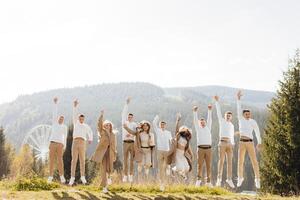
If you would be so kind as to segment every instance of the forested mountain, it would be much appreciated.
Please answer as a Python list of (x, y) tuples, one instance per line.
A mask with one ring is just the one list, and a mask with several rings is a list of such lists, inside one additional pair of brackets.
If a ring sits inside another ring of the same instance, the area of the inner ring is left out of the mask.
[[(216, 94), (220, 95), (223, 105), (223, 110), (231, 110), (236, 111), (235, 104), (235, 94), (238, 89), (218, 86), (189, 87), (183, 88), (161, 88), (151, 84), (145, 83), (120, 83), (118, 84), (106, 84), (66, 89), (59, 89), (20, 96), (13, 102), (0, 105), (0, 123), (5, 129), (6, 134), (11, 142), (19, 146), (28, 130), (36, 125), (43, 124), (50, 124), (52, 111), (52, 100), (54, 96), (59, 97), (59, 113), (66, 115), (66, 123), (71, 123), (72, 109), (72, 101), (77, 97), (80, 102), (80, 111), (87, 116), (87, 123), (91, 125), (94, 131), (96, 128), (96, 122), (100, 109), (104, 109), (106, 113), (105, 117), (113, 121), (116, 128), (120, 129), (121, 123), (120, 124), (121, 113), (126, 97), (131, 96), (132, 100), (130, 107), (130, 111), (134, 113), (137, 121), (145, 119), (151, 121), (157, 113), (165, 120), (169, 122), (169, 127), (173, 130), (173, 124), (176, 112), (181, 112), (183, 115), (183, 120), (187, 125), (191, 126), (191, 108), (193, 104), (200, 105), (200, 114), (205, 115), (207, 103), (211, 102), (211, 97)], [(244, 103), (259, 113), (264, 112), (266, 105), (272, 97), (274, 93), (257, 91), (245, 90), (245, 94)], [(214, 125), (217, 125), (216, 120)]]
[[(134, 113), (136, 121), (147, 120), (152, 121), (155, 115), (159, 114), (162, 119), (168, 122), (168, 128), (174, 133), (174, 128), (175, 116), (177, 112), (181, 112), (183, 117), (182, 123), (192, 128), (192, 105), (198, 105), (200, 109), (199, 115), (206, 117), (208, 103), (212, 102), (212, 96), (218, 94), (221, 98), (222, 111), (232, 110), (235, 116), (236, 112), (235, 95), (238, 89), (218, 86), (189, 87), (183, 88), (163, 88), (147, 83), (121, 83), (117, 84), (106, 84), (66, 89), (59, 89), (20, 96), (14, 101), (0, 106), (0, 123), (4, 128), (8, 140), (15, 145), (16, 149), (20, 147), (25, 136), (30, 129), (40, 124), (51, 124), (53, 99), (56, 95), (59, 99), (59, 113), (66, 115), (66, 123), (70, 125), (71, 121), (73, 100), (77, 98), (80, 102), (79, 111), (86, 115), (86, 121), (92, 128), (94, 132), (94, 143), (87, 148), (89, 156), (95, 148), (97, 142), (96, 129), (96, 122), (101, 109), (105, 109), (105, 118), (111, 120), (114, 124), (116, 129), (121, 130), (121, 112), (125, 102), (126, 97), (131, 96), (130, 112)], [(244, 105), (253, 110), (253, 117), (257, 120), (262, 130), (265, 124), (266, 116), (266, 106), (274, 94), (267, 92), (244, 90)], [(213, 171), (216, 171), (217, 165), (218, 122), (216, 119), (216, 113), (213, 111), (213, 128), (212, 128), (214, 152)], [(121, 134), (118, 134), (118, 151), (122, 160), (122, 151)], [(192, 144), (196, 153), (196, 142), (194, 139)], [(247, 165), (246, 171), (251, 171), (251, 165)], [(251, 189), (253, 182), (246, 181)], [(246, 175), (253, 178), (252, 172)], [(237, 129), (237, 121), (235, 117), (234, 122)], [(234, 153), (237, 154), (237, 146)], [(235, 158), (234, 162), (235, 166), (237, 161)]]

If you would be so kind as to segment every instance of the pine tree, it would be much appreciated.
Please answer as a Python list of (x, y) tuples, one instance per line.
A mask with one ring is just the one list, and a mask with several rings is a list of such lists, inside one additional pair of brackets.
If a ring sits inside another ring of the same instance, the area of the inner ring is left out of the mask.
[(300, 194), (300, 116), (300, 52), (298, 49), (294, 58), (290, 60), (288, 70), (283, 75), (283, 80), (279, 82), (279, 88), (276, 97), (274, 98), (269, 106), (269, 118), (265, 132), (263, 143), (264, 148), (262, 154), (262, 164), (261, 168), (262, 176), (262, 185), (264, 191), (282, 195), (287, 195)]
[(0, 162), (1, 160), (0, 165), (0, 180), (6, 175), (7, 171), (7, 158), (5, 146), (5, 139), (4, 130), (1, 126), (0, 128)]

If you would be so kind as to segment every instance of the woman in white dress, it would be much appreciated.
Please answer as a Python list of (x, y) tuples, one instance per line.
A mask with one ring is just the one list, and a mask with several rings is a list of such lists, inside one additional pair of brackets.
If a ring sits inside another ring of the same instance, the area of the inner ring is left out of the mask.
[(187, 176), (187, 173), (191, 171), (192, 169), (192, 163), (193, 155), (190, 144), (191, 139), (192, 135), (190, 130), (185, 126), (181, 126), (179, 129), (179, 123), (181, 119), (181, 115), (179, 114), (177, 115), (176, 126), (176, 135), (174, 139), (172, 141), (171, 149), (169, 153), (168, 160), (169, 164), (175, 164), (175, 166), (171, 169), (176, 172), (180, 174), (185, 180)]

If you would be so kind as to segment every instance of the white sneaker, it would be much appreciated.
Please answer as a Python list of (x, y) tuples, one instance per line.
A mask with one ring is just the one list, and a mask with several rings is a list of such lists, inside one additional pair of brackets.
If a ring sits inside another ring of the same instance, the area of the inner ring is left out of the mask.
[(256, 178), (255, 179), (255, 187), (258, 189), (260, 189), (260, 179)]
[(87, 182), (85, 176), (81, 176), (81, 178), (80, 178), (82, 182), (83, 185), (84, 183), (84, 186)]
[(165, 186), (164, 185), (160, 185), (160, 190), (161, 192), (165, 191)]
[(198, 187), (201, 185), (201, 180), (197, 180), (195, 186)]
[(127, 180), (127, 176), (123, 176), (123, 182), (127, 182), (128, 178)]
[(218, 178), (216, 183), (216, 187), (221, 187), (221, 184), (222, 180)]
[(108, 190), (107, 187), (104, 187), (102, 191), (102, 192), (106, 194), (107, 192), (108, 194)]
[(52, 183), (53, 179), (53, 177), (51, 176), (49, 176), (47, 182), (48, 183)]
[(231, 188), (235, 188), (235, 184), (234, 186), (232, 179), (227, 179), (226, 182)]
[(112, 180), (113, 179), (109, 178), (107, 180), (107, 185), (111, 185), (112, 184)]
[(69, 180), (69, 184), (71, 187), (74, 183), (75, 179), (75, 177), (71, 177), (70, 182)]
[(238, 178), (237, 187), (241, 187), (242, 184), (244, 180), (244, 178)]
[(128, 180), (131, 184), (133, 181), (133, 175), (129, 175), (128, 178)]
[(62, 184), (65, 184), (66, 182), (66, 178), (65, 180), (64, 176), (60, 176), (60, 180)]
[(213, 186), (210, 182), (205, 184), (207, 185), (206, 186), (210, 188), (214, 187)]

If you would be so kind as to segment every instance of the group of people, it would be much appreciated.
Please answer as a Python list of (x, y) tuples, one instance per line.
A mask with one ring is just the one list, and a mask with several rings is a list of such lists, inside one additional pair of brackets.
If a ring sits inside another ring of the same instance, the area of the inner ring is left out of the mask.
[[(181, 121), (181, 115), (177, 113), (175, 137), (166, 128), (168, 124), (164, 121), (160, 120), (158, 114), (154, 119), (152, 123), (148, 121), (135, 122), (133, 114), (129, 112), (130, 97), (128, 98), (122, 112), (122, 132), (123, 154), (123, 176), (122, 181), (131, 183), (135, 182), (140, 183), (148, 178), (150, 169), (153, 165), (154, 155), (157, 156), (160, 190), (164, 191), (166, 183), (167, 177), (172, 174), (180, 177), (184, 180), (187, 179), (187, 175), (192, 171), (192, 162), (194, 158), (191, 146), (191, 140), (195, 138), (197, 142), (197, 157), (198, 161), (197, 166), (197, 179), (195, 185), (200, 186), (203, 180), (202, 169), (205, 163), (206, 174), (205, 184), (212, 187), (211, 178), (212, 148), (212, 113), (213, 105), (209, 104), (207, 118), (198, 118), (198, 106), (193, 106), (193, 122), (195, 127), (196, 133), (193, 135), (191, 129), (184, 125), (180, 125)], [(238, 169), (238, 175), (237, 188), (242, 185), (244, 178), (244, 160), (246, 152), (248, 152), (255, 175), (255, 185), (259, 190), (260, 186), (259, 168), (253, 138), (254, 131), (257, 139), (257, 151), (261, 146), (261, 140), (259, 128), (255, 120), (251, 118), (251, 111), (247, 109), (242, 110), (241, 105), (242, 91), (237, 92), (237, 116), (239, 123), (239, 131), (235, 132), (234, 126), (232, 122), (233, 116), (233, 112), (227, 111), (223, 118), (218, 96), (214, 96), (214, 100), (219, 124), (219, 150), (218, 173), (216, 186), (221, 186), (224, 161), (227, 159), (227, 177), (226, 182), (231, 188), (235, 188), (232, 178), (232, 168), (233, 150), (235, 143), (234, 136), (239, 134)], [(91, 159), (101, 165), (101, 184), (104, 193), (108, 192), (108, 185), (112, 184), (111, 174), (113, 171), (113, 164), (116, 160), (117, 150), (116, 146), (117, 142), (116, 132), (112, 122), (104, 119), (104, 112), (102, 109), (97, 125), (99, 140), (95, 151)], [(81, 182), (86, 185), (85, 169), (86, 143), (92, 144), (93, 138), (93, 134), (91, 129), (85, 122), (85, 116), (77, 111), (79, 102), (75, 99), (73, 110), (73, 122), (74, 126), (73, 133), (72, 156), (70, 186), (74, 185), (75, 177), (75, 169), (79, 158), (80, 164)], [(66, 183), (64, 176), (62, 154), (66, 145), (67, 127), (64, 123), (64, 116), (57, 114), (57, 105), (58, 99), (54, 98), (53, 126), (50, 140), (49, 155), (50, 175), (47, 182), (53, 182), (54, 162), (57, 161), (57, 166), (59, 173), (61, 182)], [(134, 163), (137, 162), (137, 176), (134, 176)]]

